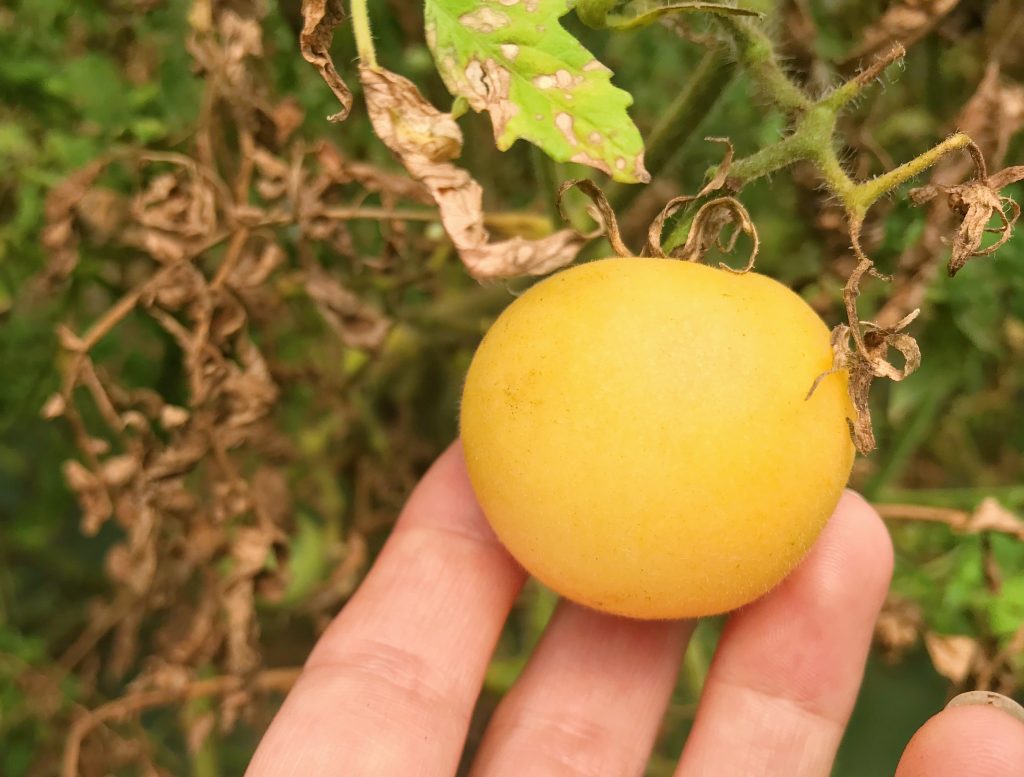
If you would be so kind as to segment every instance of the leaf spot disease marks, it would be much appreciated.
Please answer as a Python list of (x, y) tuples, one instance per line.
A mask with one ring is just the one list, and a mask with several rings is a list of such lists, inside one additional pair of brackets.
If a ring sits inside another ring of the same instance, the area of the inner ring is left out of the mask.
[(469, 61), (465, 70), (465, 75), (470, 91), (466, 96), (473, 108), (477, 110), (488, 110), (491, 114), (496, 134), (503, 133), (507, 124), (519, 110), (518, 106), (509, 99), (511, 84), (511, 73), (494, 59), (489, 58), (482, 63), (479, 59), (474, 58)]
[[(558, 22), (570, 10), (568, 0), (425, 0), (426, 37), (446, 85), (453, 94), (463, 97), (474, 111), (488, 111), (491, 115), (497, 147), (505, 151), (519, 138), (534, 143), (558, 161), (582, 160), (621, 181), (630, 183), (650, 180), (643, 166), (643, 140), (628, 114), (631, 96), (611, 83), (611, 73)], [(626, 159), (625, 167), (616, 167), (617, 157)], [(595, 131), (601, 142), (593, 142)]]
[(568, 143), (572, 146), (576, 146), (580, 143), (575, 134), (573, 118), (570, 114), (563, 112), (559, 112), (555, 117), (555, 124), (565, 137)]
[(512, 20), (504, 12), (485, 6), (459, 17), (459, 21), (463, 26), (481, 33), (491, 33), (508, 26)]

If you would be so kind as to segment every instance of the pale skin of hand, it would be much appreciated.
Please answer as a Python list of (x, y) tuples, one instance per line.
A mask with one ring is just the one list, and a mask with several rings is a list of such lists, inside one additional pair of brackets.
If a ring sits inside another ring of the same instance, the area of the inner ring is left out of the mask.
[[(437, 461), (416, 489), (372, 571), (315, 647), (301, 676), (261, 742), (246, 777), (452, 777), (457, 771), (473, 709), (491, 653), (526, 575), (495, 539), (474, 499), (457, 443)], [(891, 578), (892, 550), (886, 527), (864, 499), (847, 492), (811, 554), (775, 591), (731, 615), (711, 666), (692, 730), (674, 777), (828, 777), (860, 684), (874, 623)], [(522, 675), (494, 713), (471, 770), (471, 777), (641, 777), (650, 753), (694, 623), (630, 621), (562, 602)], [(909, 742), (896, 777), (1024, 777), (1024, 723), (989, 707), (956, 707), (938, 713)]]

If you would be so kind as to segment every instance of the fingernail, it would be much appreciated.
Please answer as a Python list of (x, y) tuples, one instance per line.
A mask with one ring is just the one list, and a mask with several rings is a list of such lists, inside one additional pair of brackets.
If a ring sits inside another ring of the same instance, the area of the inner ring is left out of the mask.
[(946, 708), (969, 706), (989, 706), (1000, 710), (1010, 715), (1024, 724), (1024, 707), (1009, 697), (994, 692), (977, 690), (963, 693), (955, 697), (947, 704)]

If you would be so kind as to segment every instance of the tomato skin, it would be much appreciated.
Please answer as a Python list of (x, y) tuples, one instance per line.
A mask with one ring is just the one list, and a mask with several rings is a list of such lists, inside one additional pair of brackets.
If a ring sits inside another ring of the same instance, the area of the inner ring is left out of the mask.
[(503, 311), (480, 344), (468, 372), (461, 406), (461, 432), (468, 472), (477, 497), (499, 539), (529, 572), (561, 595), (593, 608), (630, 617), (657, 619), (704, 616), (731, 610), (759, 597), (780, 582), (809, 550), (840, 498), (855, 457), (846, 419), (854, 417), (844, 371), (825, 378), (808, 400), (806, 395), (815, 378), (832, 367), (828, 327), (800, 297), (774, 280), (755, 273), (741, 274), (672, 259), (612, 258), (575, 266), (538, 283)]

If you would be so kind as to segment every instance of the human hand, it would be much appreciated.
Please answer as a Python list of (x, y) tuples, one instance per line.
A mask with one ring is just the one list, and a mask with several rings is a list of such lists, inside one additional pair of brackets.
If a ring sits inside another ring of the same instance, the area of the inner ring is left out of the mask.
[[(415, 491), (372, 571), (315, 647), (303, 673), (264, 738), (247, 773), (248, 777), (344, 775), (348, 777), (450, 777), (456, 773), (473, 709), (493, 649), (525, 575), (493, 536), (471, 492), (457, 444), (438, 460)], [(708, 675), (693, 728), (676, 772), (676, 777), (827, 777), (858, 691), (875, 621), (887, 589), (892, 567), (892, 550), (886, 529), (873, 509), (858, 496), (847, 494), (809, 556), (777, 590), (730, 616)], [(562, 602), (522, 675), (495, 711), (472, 768), (471, 777), (626, 777), (643, 773), (694, 622), (640, 622), (614, 617)], [(1024, 777), (1024, 722), (988, 706), (950, 707), (929, 720), (908, 744), (896, 777)]]

